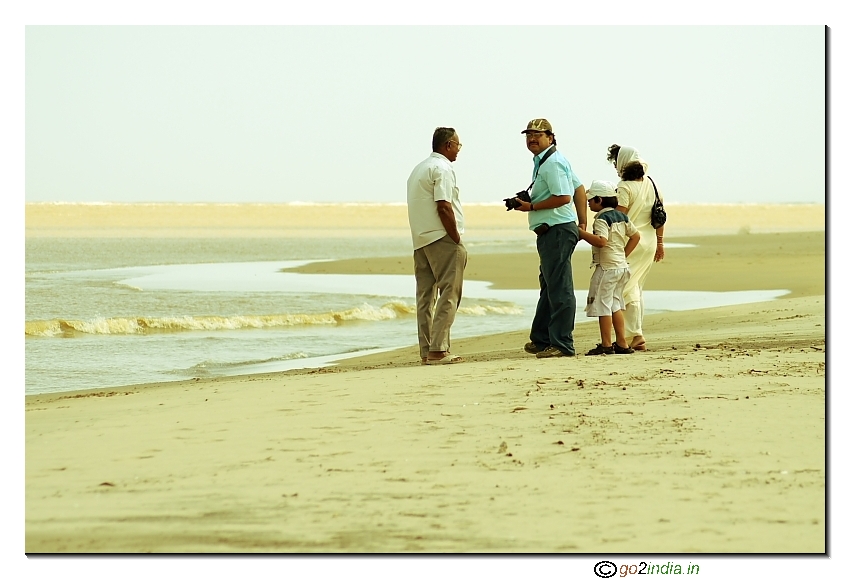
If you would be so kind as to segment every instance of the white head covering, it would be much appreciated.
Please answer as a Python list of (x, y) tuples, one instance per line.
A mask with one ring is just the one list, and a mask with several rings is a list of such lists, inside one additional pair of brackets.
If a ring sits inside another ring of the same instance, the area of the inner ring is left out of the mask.
[(648, 165), (640, 156), (637, 150), (631, 147), (621, 147), (618, 153), (616, 164), (616, 169), (619, 176), (622, 177), (623, 168), (627, 165), (635, 161), (640, 162), (643, 166), (645, 173), (648, 173)]
[(616, 197), (617, 195), (615, 187), (611, 182), (598, 180), (594, 180), (586, 193), (587, 198), (590, 199), (597, 196), (602, 197)]

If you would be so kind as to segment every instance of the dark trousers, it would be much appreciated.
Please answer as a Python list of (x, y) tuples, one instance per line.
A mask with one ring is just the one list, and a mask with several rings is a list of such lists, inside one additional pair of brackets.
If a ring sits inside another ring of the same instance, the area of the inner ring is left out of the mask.
[(575, 322), (576, 306), (571, 260), (573, 252), (579, 240), (577, 223), (569, 223), (552, 226), (548, 232), (537, 237), (537, 248), (540, 260), (539, 278), (540, 288), (540, 295), (530, 334), (531, 341), (538, 345), (546, 347), (552, 346), (568, 354), (574, 354), (573, 331)]

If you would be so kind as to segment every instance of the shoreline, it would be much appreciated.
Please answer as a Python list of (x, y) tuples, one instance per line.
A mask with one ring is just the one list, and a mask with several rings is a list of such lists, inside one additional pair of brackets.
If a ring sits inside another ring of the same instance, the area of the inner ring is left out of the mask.
[[(785, 289), (791, 293), (778, 297), (780, 301), (800, 296), (821, 295), (825, 293), (823, 266), (825, 235), (822, 231), (790, 234), (785, 233), (699, 237), (687, 237), (682, 240), (697, 247), (670, 248), (664, 261), (655, 264), (646, 287), (646, 291), (731, 291)], [(513, 253), (472, 254), (466, 276), (468, 280), (489, 281), (493, 289), (536, 289), (537, 275), (537, 255), (526, 250)], [(314, 262), (285, 271), (306, 274), (410, 274), (408, 257), (386, 257)], [(590, 252), (573, 259), (575, 286), (579, 289), (588, 285), (591, 271), (581, 265), (581, 259), (590, 260)], [(357, 352), (322, 368), (341, 364), (349, 366), (373, 354)], [(589, 342), (588, 349), (596, 343), (591, 331), (587, 336), (576, 340), (578, 353), (586, 352), (584, 341)], [(585, 317), (580, 306), (577, 312), (577, 328), (589, 322), (595, 329), (596, 323)], [(502, 333), (491, 333), (466, 339), (487, 340)], [(520, 347), (525, 341), (520, 332), (512, 332)], [(72, 392), (97, 391), (109, 388), (71, 389)], [(252, 370), (239, 375), (261, 375), (269, 372)], [(311, 367), (277, 370), (284, 372), (317, 369)], [(408, 345), (398, 348), (410, 352), (416, 349)], [(146, 381), (129, 385), (133, 387), (145, 386)], [(787, 275), (788, 268), (794, 269), (795, 275)], [(188, 380), (176, 380), (168, 383), (181, 383)], [(411, 354), (411, 359), (418, 359), (418, 355)]]
[[(666, 249), (666, 258), (653, 266), (644, 290), (719, 291), (756, 290), (791, 290), (790, 297), (825, 294), (825, 258), (826, 236), (824, 231), (802, 231), (794, 233), (772, 233), (720, 235), (692, 235), (675, 238), (677, 243), (694, 244), (698, 246)], [(522, 245), (509, 253), (471, 253), (464, 278), (470, 280), (489, 281), (493, 289), (538, 289), (538, 257), (533, 248)], [(293, 272), (324, 274), (411, 274), (411, 259), (407, 256), (377, 258), (347, 259), (312, 263), (287, 270)], [(590, 251), (581, 256), (577, 252), (572, 259), (575, 288), (587, 288), (590, 281)]]
[[(91, 395), (100, 392), (122, 391), (129, 388), (136, 389), (143, 387), (188, 384), (192, 384), (204, 381), (227, 379), (241, 379), (259, 375), (296, 374), (312, 373), (319, 370), (334, 371), (336, 367), (345, 370), (354, 370), (368, 367), (373, 368), (376, 361), (384, 366), (399, 365), (418, 365), (414, 360), (418, 360), (418, 346), (409, 344), (387, 348), (369, 348), (361, 351), (278, 362), (266, 362), (261, 365), (292, 365), (308, 361), (308, 365), (289, 367), (281, 369), (255, 370), (167, 381), (155, 381), (134, 383), (117, 386), (104, 386), (53, 392), (25, 393), (26, 398), (33, 396), (54, 396), (75, 397)], [(456, 349), (468, 351), (471, 344), (476, 344), (472, 349), (481, 352), (511, 341), (515, 344), (523, 344), (527, 339), (527, 329), (496, 332), (452, 339)], [(755, 303), (774, 304), (781, 299), (788, 299), (791, 295), (783, 295), (771, 299), (746, 303), (708, 307), (699, 307), (695, 309), (654, 312), (646, 315), (647, 327), (650, 327), (654, 319), (664, 315), (677, 315), (707, 311), (722, 311), (739, 306)], [(591, 343), (598, 326), (595, 319), (579, 316), (576, 321), (575, 339)], [(581, 355), (583, 351), (577, 350), (577, 354)]]
[[(690, 334), (702, 329), (706, 331), (698, 349), (707, 350), (727, 346), (731, 343), (752, 344), (757, 336), (770, 348), (780, 343), (785, 347), (817, 341), (825, 342), (825, 335), (804, 335), (799, 338), (792, 337), (797, 326), (785, 330), (782, 337), (759, 335), (757, 326), (722, 330), (726, 325), (745, 322), (744, 317), (757, 310), (774, 311), (807, 310), (797, 318), (825, 314), (826, 295), (811, 295), (803, 297), (784, 296), (767, 301), (681, 311), (659, 312), (644, 316), (646, 326), (653, 336), (653, 346), (646, 352), (676, 351), (683, 345), (676, 335), (677, 331)], [(244, 381), (254, 379), (316, 374), (332, 374), (399, 367), (419, 367), (418, 345), (412, 344), (377, 352), (358, 353), (338, 360), (331, 365), (297, 368), (275, 371), (192, 378), (172, 381), (151, 382), (59, 392), (25, 394), (25, 400), (41, 400), (70, 399), (90, 397), (110, 397), (148, 388), (157, 389)], [(471, 363), (496, 359), (530, 360), (531, 356), (522, 351), (522, 345), (527, 339), (527, 329), (454, 339), (453, 348)], [(574, 340), (589, 343), (598, 337), (598, 325), (591, 320), (575, 324)], [(812, 327), (824, 327), (823, 323), (815, 323)], [(577, 357), (583, 357), (583, 351), (577, 350)], [(670, 323), (675, 329), (664, 329)]]

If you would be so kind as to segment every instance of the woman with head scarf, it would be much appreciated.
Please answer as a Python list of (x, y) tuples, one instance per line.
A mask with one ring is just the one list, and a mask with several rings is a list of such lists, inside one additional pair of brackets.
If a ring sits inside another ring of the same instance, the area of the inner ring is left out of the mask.
[(621, 179), (616, 188), (618, 203), (617, 210), (627, 214), (640, 233), (640, 242), (629, 257), (631, 276), (622, 294), (626, 303), (625, 318), (626, 339), (634, 350), (646, 350), (646, 342), (642, 326), (644, 309), (643, 288), (653, 263), (664, 259), (663, 237), (664, 225), (655, 230), (651, 223), (651, 215), (655, 197), (656, 187), (648, 175), (648, 165), (640, 156), (637, 150), (631, 147), (623, 147), (615, 144), (608, 148), (608, 160), (613, 163)]

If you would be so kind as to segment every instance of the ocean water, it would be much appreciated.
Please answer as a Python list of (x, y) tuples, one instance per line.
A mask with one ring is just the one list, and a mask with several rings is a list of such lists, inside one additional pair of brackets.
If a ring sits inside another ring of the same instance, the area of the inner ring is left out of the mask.
[[(318, 260), (403, 255), (410, 259), (409, 239), (373, 238), (302, 239), (278, 238), (163, 239), (159, 238), (30, 238), (26, 240), (25, 393), (69, 392), (86, 389), (321, 366), (344, 357), (416, 344), (414, 281), (412, 275), (308, 275), (287, 271), (303, 263)], [(537, 298), (537, 290), (492, 290), (485, 281), (465, 281), (464, 298), (452, 331), (454, 339), (529, 328)], [(778, 289), (771, 292), (647, 292), (645, 299), (648, 311), (679, 310), (765, 300), (787, 293)], [(470, 259), (477, 253), (529, 249), (496, 241), (469, 244)], [(583, 304), (587, 292), (577, 290), (577, 303)], [(577, 322), (587, 321), (579, 310)]]

